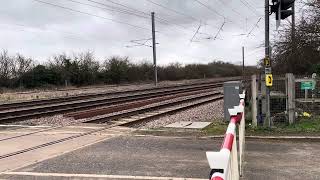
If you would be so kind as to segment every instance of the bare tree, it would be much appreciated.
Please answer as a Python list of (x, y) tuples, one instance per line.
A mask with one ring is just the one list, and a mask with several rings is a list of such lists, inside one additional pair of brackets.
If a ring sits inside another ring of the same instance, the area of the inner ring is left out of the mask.
[(274, 50), (273, 65), (276, 72), (284, 73), (285, 72), (290, 72), (298, 74), (310, 74), (316, 71), (320, 68), (320, 7), (320, 0), (312, 0), (305, 2), (306, 9), (301, 12), (303, 18), (297, 23), (295, 36), (293, 37), (291, 33), (291, 24), (284, 28), (284, 30), (280, 31), (280, 38), (276, 42), (273, 48)]
[(34, 63), (33, 59), (24, 57), (23, 55), (19, 54), (17, 54), (14, 60), (14, 68), (13, 75), (18, 78), (22, 76), (24, 74), (29, 71), (34, 67)]
[(8, 51), (6, 50), (2, 50), (2, 52), (0, 54), (0, 85), (3, 86), (8, 86), (9, 84), (9, 82), (13, 75), (14, 59), (8, 55)]

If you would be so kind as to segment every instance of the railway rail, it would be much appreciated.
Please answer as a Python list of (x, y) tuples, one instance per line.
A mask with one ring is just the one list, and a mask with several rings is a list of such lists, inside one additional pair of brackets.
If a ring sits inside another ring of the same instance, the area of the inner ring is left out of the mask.
[[(152, 120), (158, 117), (180, 111), (197, 106), (223, 99), (223, 95), (218, 88), (221, 87), (224, 81), (206, 82), (165, 87), (151, 88), (137, 90), (133, 90), (111, 93), (88, 94), (71, 97), (50, 99), (44, 100), (28, 101), (3, 105), (0, 105), (0, 123), (10, 122), (61, 113), (68, 117), (72, 117), (75, 119), (83, 119), (82, 123), (105, 123), (101, 128), (78, 134), (32, 146), (0, 155), (0, 159), (4, 159), (17, 156), (21, 154), (51, 146), (71, 140), (101, 132), (117, 126), (129, 126), (141, 123), (148, 120)], [(12, 140), (61, 128), (65, 126), (58, 126), (39, 130), (25, 134), (21, 134), (16, 136), (0, 139), (0, 142)], [(75, 122), (73, 125), (80, 124)]]
[(155, 97), (146, 99), (138, 100), (131, 102), (127, 102), (109, 106), (105, 107), (106, 108), (92, 109), (88, 110), (79, 112), (68, 113), (63, 116), (69, 117), (73, 117), (75, 119), (89, 118), (91, 117), (109, 113), (112, 113), (129, 109), (140, 107), (154, 103), (156, 103), (172, 99), (186, 96), (193, 95), (196, 93), (198, 94), (208, 92), (214, 91), (214, 89), (205, 89), (203, 90), (199, 90), (195, 91), (185, 92), (177, 94), (173, 94), (165, 95), (159, 97)]
[[(219, 92), (208, 92), (188, 97), (187, 99), (177, 100), (173, 102), (167, 102), (148, 107), (149, 108), (136, 108), (126, 112), (122, 112), (118, 114), (112, 115), (105, 117), (99, 117), (92, 120), (86, 121), (86, 123), (106, 123), (105, 127), (100, 129), (92, 130), (84, 133), (78, 134), (41, 144), (35, 146), (12, 152), (6, 154), (0, 155), (0, 159), (3, 159), (11, 157), (22, 154), (27, 152), (32, 151), (50, 146), (85, 136), (104, 131), (113, 127), (127, 125), (140, 122), (140, 121), (148, 119), (166, 114), (175, 112), (183, 110), (192, 107), (211, 102), (219, 100), (223, 98), (223, 95)], [(54, 128), (49, 128), (45, 130), (42, 130), (24, 135), (22, 135), (1, 140), (2, 141), (18, 138), (46, 131), (51, 131), (49, 130), (60, 128), (56, 127)], [(191, 104), (185, 104), (189, 102)], [(175, 106), (179, 104), (181, 106)], [(139, 115), (139, 117), (133, 117)]]
[[(133, 116), (150, 112), (159, 111), (159, 110), (178, 105), (194, 101), (195, 102), (190, 105), (185, 107), (184, 105), (180, 106), (182, 108), (176, 107), (178, 108), (172, 108), (177, 110), (176, 111), (192, 107), (198, 105), (210, 102), (219, 100), (223, 98), (223, 95), (219, 92), (212, 92), (210, 93), (206, 93), (193, 96), (189, 97), (185, 99), (181, 99), (171, 102), (165, 102), (160, 104), (152, 105), (148, 107), (133, 108), (128, 110), (129, 111), (121, 112), (118, 114), (113, 114), (109, 116), (102, 117), (98, 117), (91, 120), (84, 122), (87, 123), (106, 123), (116, 121), (122, 118), (132, 117)], [(154, 117), (166, 114), (168, 112), (158, 113), (158, 112), (151, 116), (148, 116), (148, 118)], [(207, 98), (213, 98), (208, 100), (201, 103), (196, 102)], [(171, 111), (169, 112), (174, 112), (175, 111)], [(125, 124), (128, 123), (127, 121)]]
[(213, 83), (209, 84), (207, 83), (205, 84), (173, 87), (167, 88), (157, 88), (153, 90), (147, 90), (140, 92), (140, 90), (136, 93), (111, 97), (93, 98), (95, 99), (77, 100), (73, 101), (69, 100), (68, 102), (60, 103), (56, 103), (45, 105), (38, 105), (38, 103), (35, 105), (29, 104), (26, 108), (21, 108), (19, 103), (20, 109), (18, 108), (0, 111), (0, 123), (5, 123), (17, 121), (34, 118), (62, 113), (72, 112), (82, 110), (104, 106), (140, 100), (162, 96), (171, 95), (195, 91), (199, 91), (205, 89), (210, 89), (220, 87), (223, 85), (220, 83)]
[(66, 102), (83, 100), (95, 98), (99, 98), (109, 96), (120, 95), (132, 93), (137, 93), (147, 91), (161, 90), (168, 89), (173, 89), (181, 87), (186, 87), (204, 85), (212, 84), (216, 83), (220, 83), (231, 80), (239, 80), (238, 76), (231, 78), (225, 78), (222, 80), (210, 81), (206, 82), (183, 84), (172, 86), (167, 86), (148, 88), (139, 89), (133, 90), (129, 90), (113, 92), (91, 93), (93, 94), (84, 94), (72, 96), (59, 97), (55, 98), (43, 99), (24, 101), (0, 104), (0, 111), (3, 111), (12, 109), (28, 107), (33, 106), (39, 106), (51, 104), (56, 104)]

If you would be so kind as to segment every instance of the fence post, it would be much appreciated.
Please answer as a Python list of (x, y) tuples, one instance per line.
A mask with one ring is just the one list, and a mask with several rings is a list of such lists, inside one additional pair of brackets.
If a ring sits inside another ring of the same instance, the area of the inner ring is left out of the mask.
[(251, 84), (252, 100), (251, 108), (252, 110), (251, 109), (252, 115), (252, 126), (255, 127), (257, 126), (257, 77), (256, 75), (252, 75), (251, 80), (252, 78)]
[[(239, 172), (240, 176), (243, 176), (243, 165), (244, 159), (245, 143), (245, 110), (243, 110), (242, 117), (242, 118), (239, 125)], [(243, 97), (239, 97), (242, 99), (246, 98), (244, 94)]]
[(287, 94), (286, 103), (286, 110), (288, 114), (289, 124), (293, 124), (295, 121), (295, 78), (293, 74), (291, 73), (287, 73), (286, 76), (286, 96)]

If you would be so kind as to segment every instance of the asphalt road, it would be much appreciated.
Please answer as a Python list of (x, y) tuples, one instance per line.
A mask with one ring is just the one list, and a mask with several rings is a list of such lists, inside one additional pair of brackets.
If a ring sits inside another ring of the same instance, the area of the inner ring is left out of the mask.
[[(125, 179), (126, 176), (135, 177), (134, 179), (140, 179), (136, 176), (147, 177), (153, 177), (150, 179), (157, 179), (157, 177), (170, 177), (197, 178), (208, 179), (209, 167), (206, 159), (205, 152), (219, 149), (222, 139), (172, 138), (174, 137), (146, 137), (124, 136), (107, 140), (63, 155), (16, 170), (16, 172), (27, 172), (23, 174), (9, 175), (0, 175), (0, 179), (43, 179), (47, 180), (64, 179), (73, 179), (70, 177), (58, 177), (62, 174), (68, 176), (68, 174), (80, 176), (74, 179), (88, 179), (78, 174), (109, 175), (115, 175), (124, 176), (120, 179)], [(247, 139), (245, 169), (243, 179), (256, 180), (288, 180), (304, 179), (313, 180), (320, 179), (320, 160), (319, 156), (320, 150), (320, 143), (316, 142), (265, 140), (251, 140)], [(37, 177), (26, 173), (41, 173)], [(89, 179), (104, 179), (101, 177), (93, 177)], [(57, 173), (52, 175), (50, 173)]]

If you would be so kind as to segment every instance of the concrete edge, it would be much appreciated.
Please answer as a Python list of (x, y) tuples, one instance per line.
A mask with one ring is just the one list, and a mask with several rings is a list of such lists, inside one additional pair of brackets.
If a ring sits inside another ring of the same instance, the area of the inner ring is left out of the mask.
[[(320, 142), (320, 136), (246, 136), (247, 139), (266, 139), (283, 140), (319, 140)], [(178, 136), (174, 136), (156, 135), (148, 135), (136, 134), (132, 135), (132, 134), (129, 136), (140, 137), (151, 137), (164, 138), (168, 138), (187, 139), (193, 138), (202, 139), (210, 139), (219, 138), (223, 138), (226, 136), (224, 135), (205, 136), (182, 136), (184, 137)]]
[(320, 136), (246, 136), (246, 138), (251, 139), (276, 139), (291, 140), (289, 139), (298, 140), (298, 139), (301, 140), (299, 139), (306, 140), (320, 140)]

